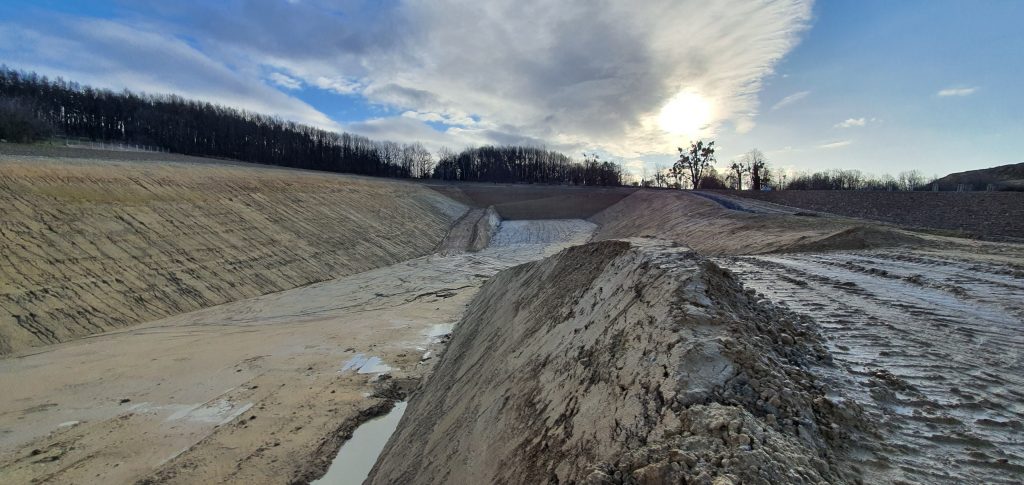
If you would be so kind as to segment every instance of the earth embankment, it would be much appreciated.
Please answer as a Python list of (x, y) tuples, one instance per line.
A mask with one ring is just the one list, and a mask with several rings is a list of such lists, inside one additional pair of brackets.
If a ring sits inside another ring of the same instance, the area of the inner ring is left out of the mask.
[(892, 246), (918, 242), (916, 237), (894, 228), (877, 225), (867, 221), (815, 216), (771, 207), (759, 207), (756, 201), (745, 202), (741, 199), (732, 199), (726, 202), (688, 192), (661, 190), (641, 190), (632, 194), (590, 218), (600, 226), (594, 237), (596, 241), (634, 237), (651, 237), (668, 240), (687, 246), (705, 255), (756, 254), (783, 252), (860, 249)]
[(812, 367), (831, 365), (813, 322), (775, 307), (746, 292), (730, 274), (692, 252), (661, 241), (633, 240), (599, 242), (570, 248), (554, 256), (504, 271), (489, 281), (475, 297), (433, 373), (411, 399), (400, 424), (370, 476), (369, 483), (724, 483), (845, 483), (857, 477), (842, 461), (857, 419), (857, 407), (828, 399), (827, 386), (816, 379)]
[(388, 265), (432, 252), (466, 207), (418, 184), (360, 177), (299, 171), (154, 154), (135, 154), (146, 161), (131, 161), (131, 154), (117, 153), (117, 160), (99, 158), (104, 152), (82, 149), (83, 158), (59, 158), (0, 153), (0, 265), (0, 355), (40, 345), (51, 344), (214, 305), (280, 291)]
[(463, 183), (447, 183), (431, 181), (425, 184), (431, 188), (453, 199), (474, 207), (482, 208), (493, 207), (503, 219), (516, 220), (561, 219), (586, 219), (617, 203), (638, 189), (630, 187), (593, 187), (550, 185)]

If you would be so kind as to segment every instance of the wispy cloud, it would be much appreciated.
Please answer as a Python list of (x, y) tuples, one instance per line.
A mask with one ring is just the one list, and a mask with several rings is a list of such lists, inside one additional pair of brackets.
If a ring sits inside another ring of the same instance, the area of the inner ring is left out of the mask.
[(938, 91), (937, 95), (941, 97), (963, 96), (967, 96), (972, 94), (976, 92), (977, 88), (975, 87), (961, 87), (959, 88), (949, 88)]
[(852, 144), (852, 140), (843, 140), (839, 141), (836, 141), (822, 144), (817, 147), (825, 149), (832, 149), (844, 147)]
[(302, 87), (302, 82), (299, 80), (291, 77), (279, 72), (273, 72), (267, 78), (276, 85), (289, 90), (295, 90)]
[(836, 128), (843, 128), (862, 127), (867, 124), (867, 119), (863, 117), (859, 118), (850, 118), (843, 121), (835, 125)]
[(785, 97), (779, 101), (774, 104), (771, 108), (771, 110), (777, 110), (801, 100), (807, 97), (810, 93), (810, 91), (802, 91), (790, 95)]

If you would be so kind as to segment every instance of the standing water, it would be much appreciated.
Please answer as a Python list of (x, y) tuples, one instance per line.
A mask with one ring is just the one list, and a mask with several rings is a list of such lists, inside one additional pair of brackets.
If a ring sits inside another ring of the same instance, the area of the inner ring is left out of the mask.
[(312, 483), (320, 485), (358, 485), (364, 482), (390, 437), (396, 429), (408, 403), (402, 402), (397, 402), (391, 411), (385, 415), (366, 422), (355, 430), (351, 438), (343, 444), (337, 456), (324, 476)]

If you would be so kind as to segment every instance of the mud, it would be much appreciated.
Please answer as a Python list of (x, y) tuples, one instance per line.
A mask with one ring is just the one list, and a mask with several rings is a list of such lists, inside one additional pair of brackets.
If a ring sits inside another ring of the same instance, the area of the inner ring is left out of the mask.
[(722, 483), (793, 483), (846, 482), (858, 477), (845, 458), (851, 444), (849, 423), (862, 422), (856, 403), (829, 399), (830, 390), (810, 369), (831, 364), (813, 323), (762, 301), (743, 289), (731, 275), (689, 250), (654, 240), (604, 241), (571, 248), (550, 258), (504, 271), (485, 285), (455, 330), (451, 343), (427, 381), (411, 398), (406, 414), (370, 476), (370, 483), (526, 483), (549, 482), (623, 483)]
[(311, 480), (324, 474), (340, 448), (362, 422), (388, 411), (405, 391), (385, 386), (391, 382), (415, 384), (438, 359), (422, 357), (425, 352), (442, 353), (445, 337), (479, 287), (498, 271), (587, 241), (595, 225), (571, 220), (503, 223), (488, 249), (446, 257), (433, 255), (326, 282), (218, 306), (80, 340), (49, 346), (33, 354), (0, 360), (0, 474), (0, 483), (52, 482), (57, 483), (129, 483), (141, 480), (159, 483), (283, 483)]
[(838, 394), (861, 403), (884, 436), (882, 449), (862, 458), (861, 467), (872, 481), (930, 483), (1018, 483), (1024, 474), (1024, 407), (1024, 271), (1001, 261), (1014, 246), (976, 246), (970, 251), (955, 246), (944, 250), (884, 250), (818, 254), (732, 258), (718, 261), (731, 269), (748, 286), (802, 314), (812, 316), (823, 327), (830, 350), (840, 368), (828, 373)]

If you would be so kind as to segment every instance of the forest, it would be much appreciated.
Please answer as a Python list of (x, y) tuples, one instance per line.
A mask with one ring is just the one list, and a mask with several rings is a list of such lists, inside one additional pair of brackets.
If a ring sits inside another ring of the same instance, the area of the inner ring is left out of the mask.
[(332, 132), (264, 115), (171, 95), (154, 95), (96, 89), (58, 78), (52, 80), (34, 73), (15, 70), (2, 66), (0, 70), (0, 138), (15, 142), (27, 142), (58, 136), (110, 143), (127, 143), (153, 146), (175, 153), (297, 168), (377, 176), (489, 182), (517, 182), (592, 185), (618, 185), (622, 183), (622, 168), (617, 164), (585, 156), (583, 162), (544, 148), (514, 146), (468, 148), (459, 153), (443, 150), (436, 164), (432, 154), (419, 143), (403, 144), (387, 141), (377, 141), (355, 134)]

